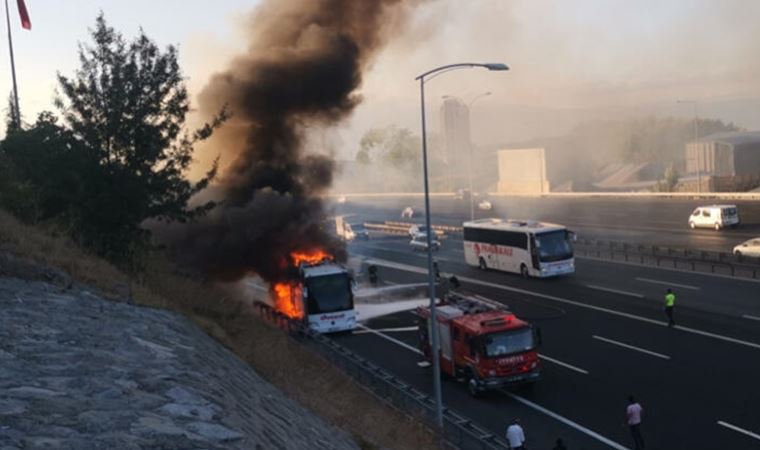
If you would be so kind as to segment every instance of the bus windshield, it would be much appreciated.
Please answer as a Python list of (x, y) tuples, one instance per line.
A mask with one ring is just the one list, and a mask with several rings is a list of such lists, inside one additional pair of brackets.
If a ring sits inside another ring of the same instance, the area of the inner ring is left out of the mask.
[(525, 351), (533, 349), (535, 345), (533, 333), (531, 328), (526, 327), (520, 329), (487, 334), (483, 338), (483, 344), (484, 352), (487, 357), (496, 357)]
[(353, 309), (353, 303), (350, 280), (346, 274), (334, 274), (307, 278), (306, 282), (306, 286), (308, 290), (308, 314), (318, 314)]
[(565, 260), (573, 257), (573, 251), (568, 232), (565, 230), (558, 230), (545, 233), (536, 234), (536, 240), (540, 262), (548, 262)]

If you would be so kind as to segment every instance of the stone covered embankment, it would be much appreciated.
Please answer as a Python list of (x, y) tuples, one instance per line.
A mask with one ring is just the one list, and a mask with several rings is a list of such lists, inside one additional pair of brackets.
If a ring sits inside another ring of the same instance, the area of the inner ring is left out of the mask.
[(83, 288), (62, 288), (45, 282), (0, 278), (0, 449), (242, 449), (359, 449), (350, 436), (322, 421), (263, 380), (249, 367), (186, 319), (173, 313), (108, 301)]

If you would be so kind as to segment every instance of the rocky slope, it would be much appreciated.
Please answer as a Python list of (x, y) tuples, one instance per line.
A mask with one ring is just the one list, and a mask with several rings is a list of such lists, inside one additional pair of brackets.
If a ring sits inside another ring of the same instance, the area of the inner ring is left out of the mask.
[(359, 449), (351, 437), (313, 415), (266, 382), (234, 355), (211, 339), (186, 319), (173, 313), (104, 300), (91, 289), (0, 277), (0, 450), (45, 448), (80, 449)]

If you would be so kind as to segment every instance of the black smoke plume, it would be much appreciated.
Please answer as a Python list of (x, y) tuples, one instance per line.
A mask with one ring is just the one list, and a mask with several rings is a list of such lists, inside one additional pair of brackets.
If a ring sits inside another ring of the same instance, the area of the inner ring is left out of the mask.
[(319, 248), (327, 250), (339, 260), (347, 258), (344, 247), (331, 236), (321, 196), (331, 186), (335, 163), (330, 156), (315, 154), (304, 147), (308, 128), (334, 125), (351, 113), (360, 100), (357, 92), (362, 80), (362, 72), (389, 32), (401, 22), (407, 7), (400, 0), (270, 0), (261, 5), (250, 23), (251, 44), (246, 54), (235, 59), (227, 71), (214, 76), (201, 93), (200, 106), (203, 111), (214, 112), (226, 104), (233, 118), (225, 124), (220, 137), (213, 141), (223, 155), (234, 154), (234, 161), (225, 169), (216, 197), (221, 197), (221, 203), (205, 218), (186, 227), (178, 238), (176, 249), (181, 258), (215, 279), (233, 281), (253, 272), (270, 282), (287, 280), (291, 275), (289, 253)]

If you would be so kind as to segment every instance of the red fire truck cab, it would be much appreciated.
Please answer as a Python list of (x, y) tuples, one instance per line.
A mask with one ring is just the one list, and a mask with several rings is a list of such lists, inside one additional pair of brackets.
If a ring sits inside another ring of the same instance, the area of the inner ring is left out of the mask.
[[(536, 382), (540, 377), (540, 363), (537, 350), (541, 334), (530, 324), (518, 318), (501, 304), (481, 298), (466, 297), (453, 293), (436, 307), (436, 317), (439, 334), (440, 364), (442, 373), (466, 381), (470, 393), (475, 396), (480, 392), (518, 384)], [(432, 347), (431, 342), (430, 311), (428, 307), (418, 307), (420, 347), (426, 357), (430, 360)]]

